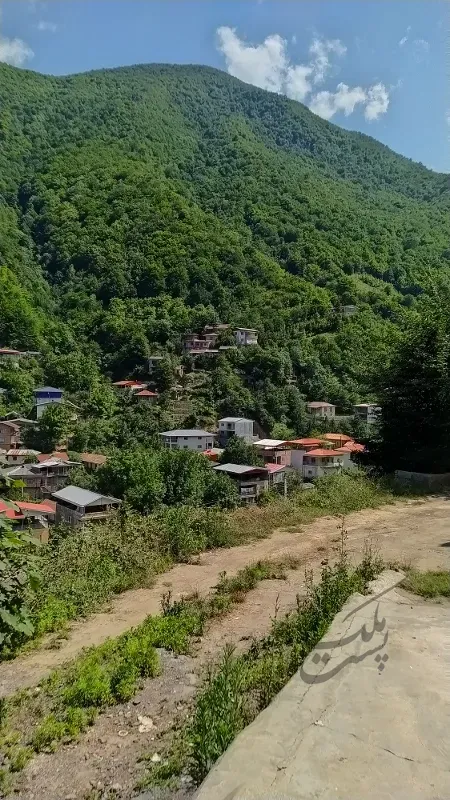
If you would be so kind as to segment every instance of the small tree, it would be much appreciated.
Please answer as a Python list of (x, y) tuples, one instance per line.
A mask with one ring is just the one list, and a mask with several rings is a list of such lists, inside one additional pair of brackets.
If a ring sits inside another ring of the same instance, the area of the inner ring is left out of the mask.
[(55, 403), (48, 406), (40, 419), (37, 427), (31, 429), (26, 432), (26, 444), (43, 452), (49, 452), (66, 440), (71, 431), (72, 425), (73, 412), (65, 405), (61, 403)]
[(14, 646), (24, 638), (32, 636), (34, 630), (29, 609), (26, 602), (26, 596), (29, 590), (37, 590), (38, 582), (35, 557), (31, 548), (36, 546), (36, 541), (27, 534), (21, 531), (12, 531), (9, 521), (0, 516), (0, 650)]
[(258, 466), (263, 466), (264, 463), (256, 448), (252, 445), (247, 443), (242, 439), (235, 436), (231, 436), (227, 443), (225, 448), (220, 458), (220, 462), (223, 464), (227, 463)]

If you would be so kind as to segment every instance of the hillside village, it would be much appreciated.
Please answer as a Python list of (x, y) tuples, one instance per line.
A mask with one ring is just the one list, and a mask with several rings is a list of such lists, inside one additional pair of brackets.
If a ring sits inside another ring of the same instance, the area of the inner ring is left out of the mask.
[[(76, 526), (105, 519), (120, 507), (123, 499), (72, 484), (71, 476), (79, 474), (80, 467), (90, 477), (107, 463), (110, 453), (87, 452), (73, 453), (71, 443), (82, 420), (79, 406), (68, 398), (64, 389), (50, 386), (38, 386), (33, 389), (33, 403), (26, 418), (11, 410), (0, 417), (0, 514), (18, 526), (34, 530), (42, 541), (47, 541), (51, 524), (65, 523)], [(336, 416), (336, 405), (323, 401), (312, 400), (306, 404), (310, 430), (317, 428), (315, 436), (268, 437), (258, 421), (238, 416), (224, 416), (207, 430), (195, 427), (179, 427), (168, 430), (159, 430), (147, 446), (195, 453), (207, 461), (211, 470), (229, 477), (236, 489), (237, 498), (242, 505), (255, 504), (273, 492), (287, 496), (290, 486), (313, 488), (317, 478), (356, 468), (354, 456), (365, 449), (353, 436), (337, 431), (336, 422), (344, 423), (352, 420), (351, 416)], [(204, 357), (208, 359), (235, 348), (258, 346), (258, 330), (217, 324), (206, 325), (200, 333), (186, 335), (182, 341), (183, 356), (173, 371), (175, 380), (168, 397), (158, 390), (157, 370), (165, 356), (158, 353), (149, 357), (147, 378), (125, 378), (112, 382), (111, 386), (118, 397), (126, 397), (132, 408), (145, 406), (154, 410), (162, 402), (171, 409), (174, 420), (181, 419), (195, 392), (196, 378), (199, 374), (198, 361)], [(70, 432), (60, 440), (55, 439), (53, 452), (44, 453), (26, 445), (27, 440), (37, 436), (49, 410), (57, 407), (67, 412)], [(2, 347), (0, 351), (0, 365), (5, 362), (25, 370), (29, 359), (40, 360), (42, 354)], [(247, 464), (241, 454), (240, 463), (223, 462), (223, 455), (234, 439), (244, 443), (254, 455)], [(366, 426), (376, 421), (377, 407), (373, 404), (359, 404), (354, 407), (354, 418)], [(8, 391), (1, 387), (2, 402), (8, 401)]]

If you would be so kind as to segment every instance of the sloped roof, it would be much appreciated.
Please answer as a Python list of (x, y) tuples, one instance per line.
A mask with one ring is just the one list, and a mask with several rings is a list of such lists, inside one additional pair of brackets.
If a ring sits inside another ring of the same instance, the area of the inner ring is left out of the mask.
[(82, 463), (85, 463), (103, 465), (107, 460), (107, 456), (102, 454), (85, 452), (81, 454), (80, 459)]
[(70, 485), (52, 494), (52, 496), (56, 501), (61, 500), (78, 506), (85, 507), (92, 505), (115, 503), (122, 503), (119, 499), (83, 489), (73, 485)]
[(334, 407), (333, 404), (323, 401), (314, 401), (312, 402), (308, 402), (307, 405), (308, 408), (315, 408), (330, 407)]
[(215, 471), (222, 471), (227, 473), (239, 475), (243, 475), (254, 472), (261, 474), (267, 473), (266, 467), (262, 467), (249, 465), (245, 465), (235, 464), (230, 463), (228, 464), (221, 464), (214, 467)]
[(168, 431), (162, 432), (158, 435), (169, 437), (214, 437), (214, 434), (201, 429), (175, 429)]
[(267, 439), (261, 439), (254, 442), (253, 441), (253, 445), (257, 447), (270, 448), (274, 448), (279, 447), (283, 445), (290, 444), (286, 440), (282, 440), (266, 438)]

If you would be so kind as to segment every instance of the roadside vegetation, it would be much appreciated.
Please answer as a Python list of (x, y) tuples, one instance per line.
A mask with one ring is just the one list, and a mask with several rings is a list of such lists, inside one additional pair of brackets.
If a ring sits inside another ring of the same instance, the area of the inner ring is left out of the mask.
[(17, 635), (12, 643), (2, 648), (2, 658), (13, 658), (19, 648), (37, 642), (42, 635), (53, 632), (62, 633), (70, 621), (94, 612), (103, 606), (116, 594), (128, 589), (150, 586), (157, 575), (178, 561), (187, 561), (208, 549), (233, 546), (268, 536), (276, 529), (306, 524), (318, 517), (332, 515), (341, 516), (360, 509), (376, 507), (393, 501), (395, 495), (359, 472), (320, 479), (313, 490), (300, 490), (288, 498), (275, 498), (265, 505), (250, 509), (242, 508), (227, 512), (216, 509), (194, 508), (180, 505), (162, 509), (150, 515), (141, 516), (126, 509), (108, 522), (76, 531), (63, 528), (55, 529), (49, 545), (40, 548), (35, 567), (39, 581), (22, 592), (24, 605), (29, 608), (31, 627)]
[(148, 777), (144, 782), (145, 786), (175, 784), (182, 774), (188, 775), (198, 784), (205, 778), (211, 768), (241, 730), (249, 724), (271, 701), (298, 669), (304, 659), (326, 632), (334, 617), (352, 593), (365, 591), (369, 581), (375, 578), (383, 564), (367, 549), (362, 562), (356, 569), (350, 568), (345, 554), (343, 533), (343, 544), (337, 565), (323, 567), (320, 583), (313, 585), (312, 576), (308, 576), (306, 597), (297, 600), (297, 609), (280, 619), (274, 619), (271, 630), (267, 637), (254, 643), (248, 652), (238, 656), (227, 646), (219, 665), (210, 669), (203, 686), (196, 698), (190, 715), (175, 733), (161, 763), (149, 765)]
[(19, 772), (36, 753), (54, 751), (60, 744), (72, 741), (95, 720), (97, 714), (106, 708), (131, 699), (143, 680), (156, 676), (161, 669), (156, 647), (179, 653), (188, 653), (193, 639), (201, 635), (211, 620), (228, 612), (236, 604), (242, 602), (246, 594), (262, 580), (285, 579), (287, 569), (297, 569), (298, 563), (295, 559), (289, 557), (279, 562), (261, 561), (248, 566), (233, 577), (222, 576), (214, 592), (203, 600), (197, 594), (173, 603), (169, 593), (162, 598), (162, 615), (149, 616), (142, 624), (120, 636), (88, 649), (70, 663), (54, 671), (34, 689), (21, 691), (0, 703), (0, 748), (4, 757), (4, 764), (0, 772), (0, 789), (7, 790), (12, 786), (13, 773)]
[(442, 597), (450, 598), (450, 571), (430, 571), (422, 572), (415, 570), (410, 570), (402, 584), (403, 588), (413, 593), (423, 597), (432, 599)]

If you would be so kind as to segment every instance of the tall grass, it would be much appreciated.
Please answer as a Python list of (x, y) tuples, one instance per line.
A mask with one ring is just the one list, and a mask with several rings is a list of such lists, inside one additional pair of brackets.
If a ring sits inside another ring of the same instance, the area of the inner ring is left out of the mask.
[(261, 561), (247, 567), (231, 579), (224, 574), (212, 594), (203, 599), (195, 595), (173, 603), (167, 594), (162, 601), (162, 615), (148, 617), (142, 624), (114, 639), (110, 639), (99, 646), (89, 648), (73, 661), (54, 671), (34, 690), (20, 692), (0, 704), (0, 747), (5, 757), (5, 768), (0, 774), (0, 790), (2, 782), (6, 785), (12, 773), (22, 768), (35, 752), (54, 751), (60, 743), (73, 740), (94, 721), (100, 710), (132, 699), (142, 680), (159, 674), (160, 666), (156, 648), (162, 648), (177, 653), (188, 653), (192, 639), (202, 634), (210, 620), (227, 612), (262, 580), (284, 578), (287, 568), (294, 569), (297, 563), (290, 558), (278, 563)]
[(353, 592), (365, 590), (368, 581), (374, 578), (382, 566), (367, 549), (360, 567), (353, 569), (349, 567), (343, 546), (337, 565), (324, 567), (320, 582), (314, 587), (312, 577), (308, 576), (306, 597), (297, 606), (296, 610), (273, 622), (269, 635), (253, 645), (244, 655), (235, 655), (232, 648), (227, 647), (218, 666), (209, 670), (203, 687), (197, 696), (191, 716), (172, 744), (172, 750), (163, 764), (150, 768), (148, 785), (166, 782), (175, 775), (187, 770), (196, 783), (200, 783), (214, 764), (243, 728), (247, 725), (265, 708), (288, 681), (324, 634), (338, 611)]
[[(261, 507), (241, 508), (233, 512), (176, 506), (145, 517), (125, 511), (108, 522), (79, 530), (64, 529), (56, 530), (49, 545), (43, 549), (40, 561), (41, 588), (29, 598), (37, 639), (45, 633), (61, 630), (71, 620), (91, 613), (103, 606), (116, 594), (132, 588), (150, 586), (156, 575), (178, 561), (187, 561), (202, 551), (213, 548), (233, 546), (270, 535), (275, 529), (308, 523), (322, 515), (343, 515), (356, 510), (392, 502), (393, 495), (365, 477), (361, 472), (333, 476), (319, 480), (314, 490), (298, 491), (286, 499), (280, 497)], [(1, 657), (12, 657), (15, 653), (8, 653), (4, 650)]]

